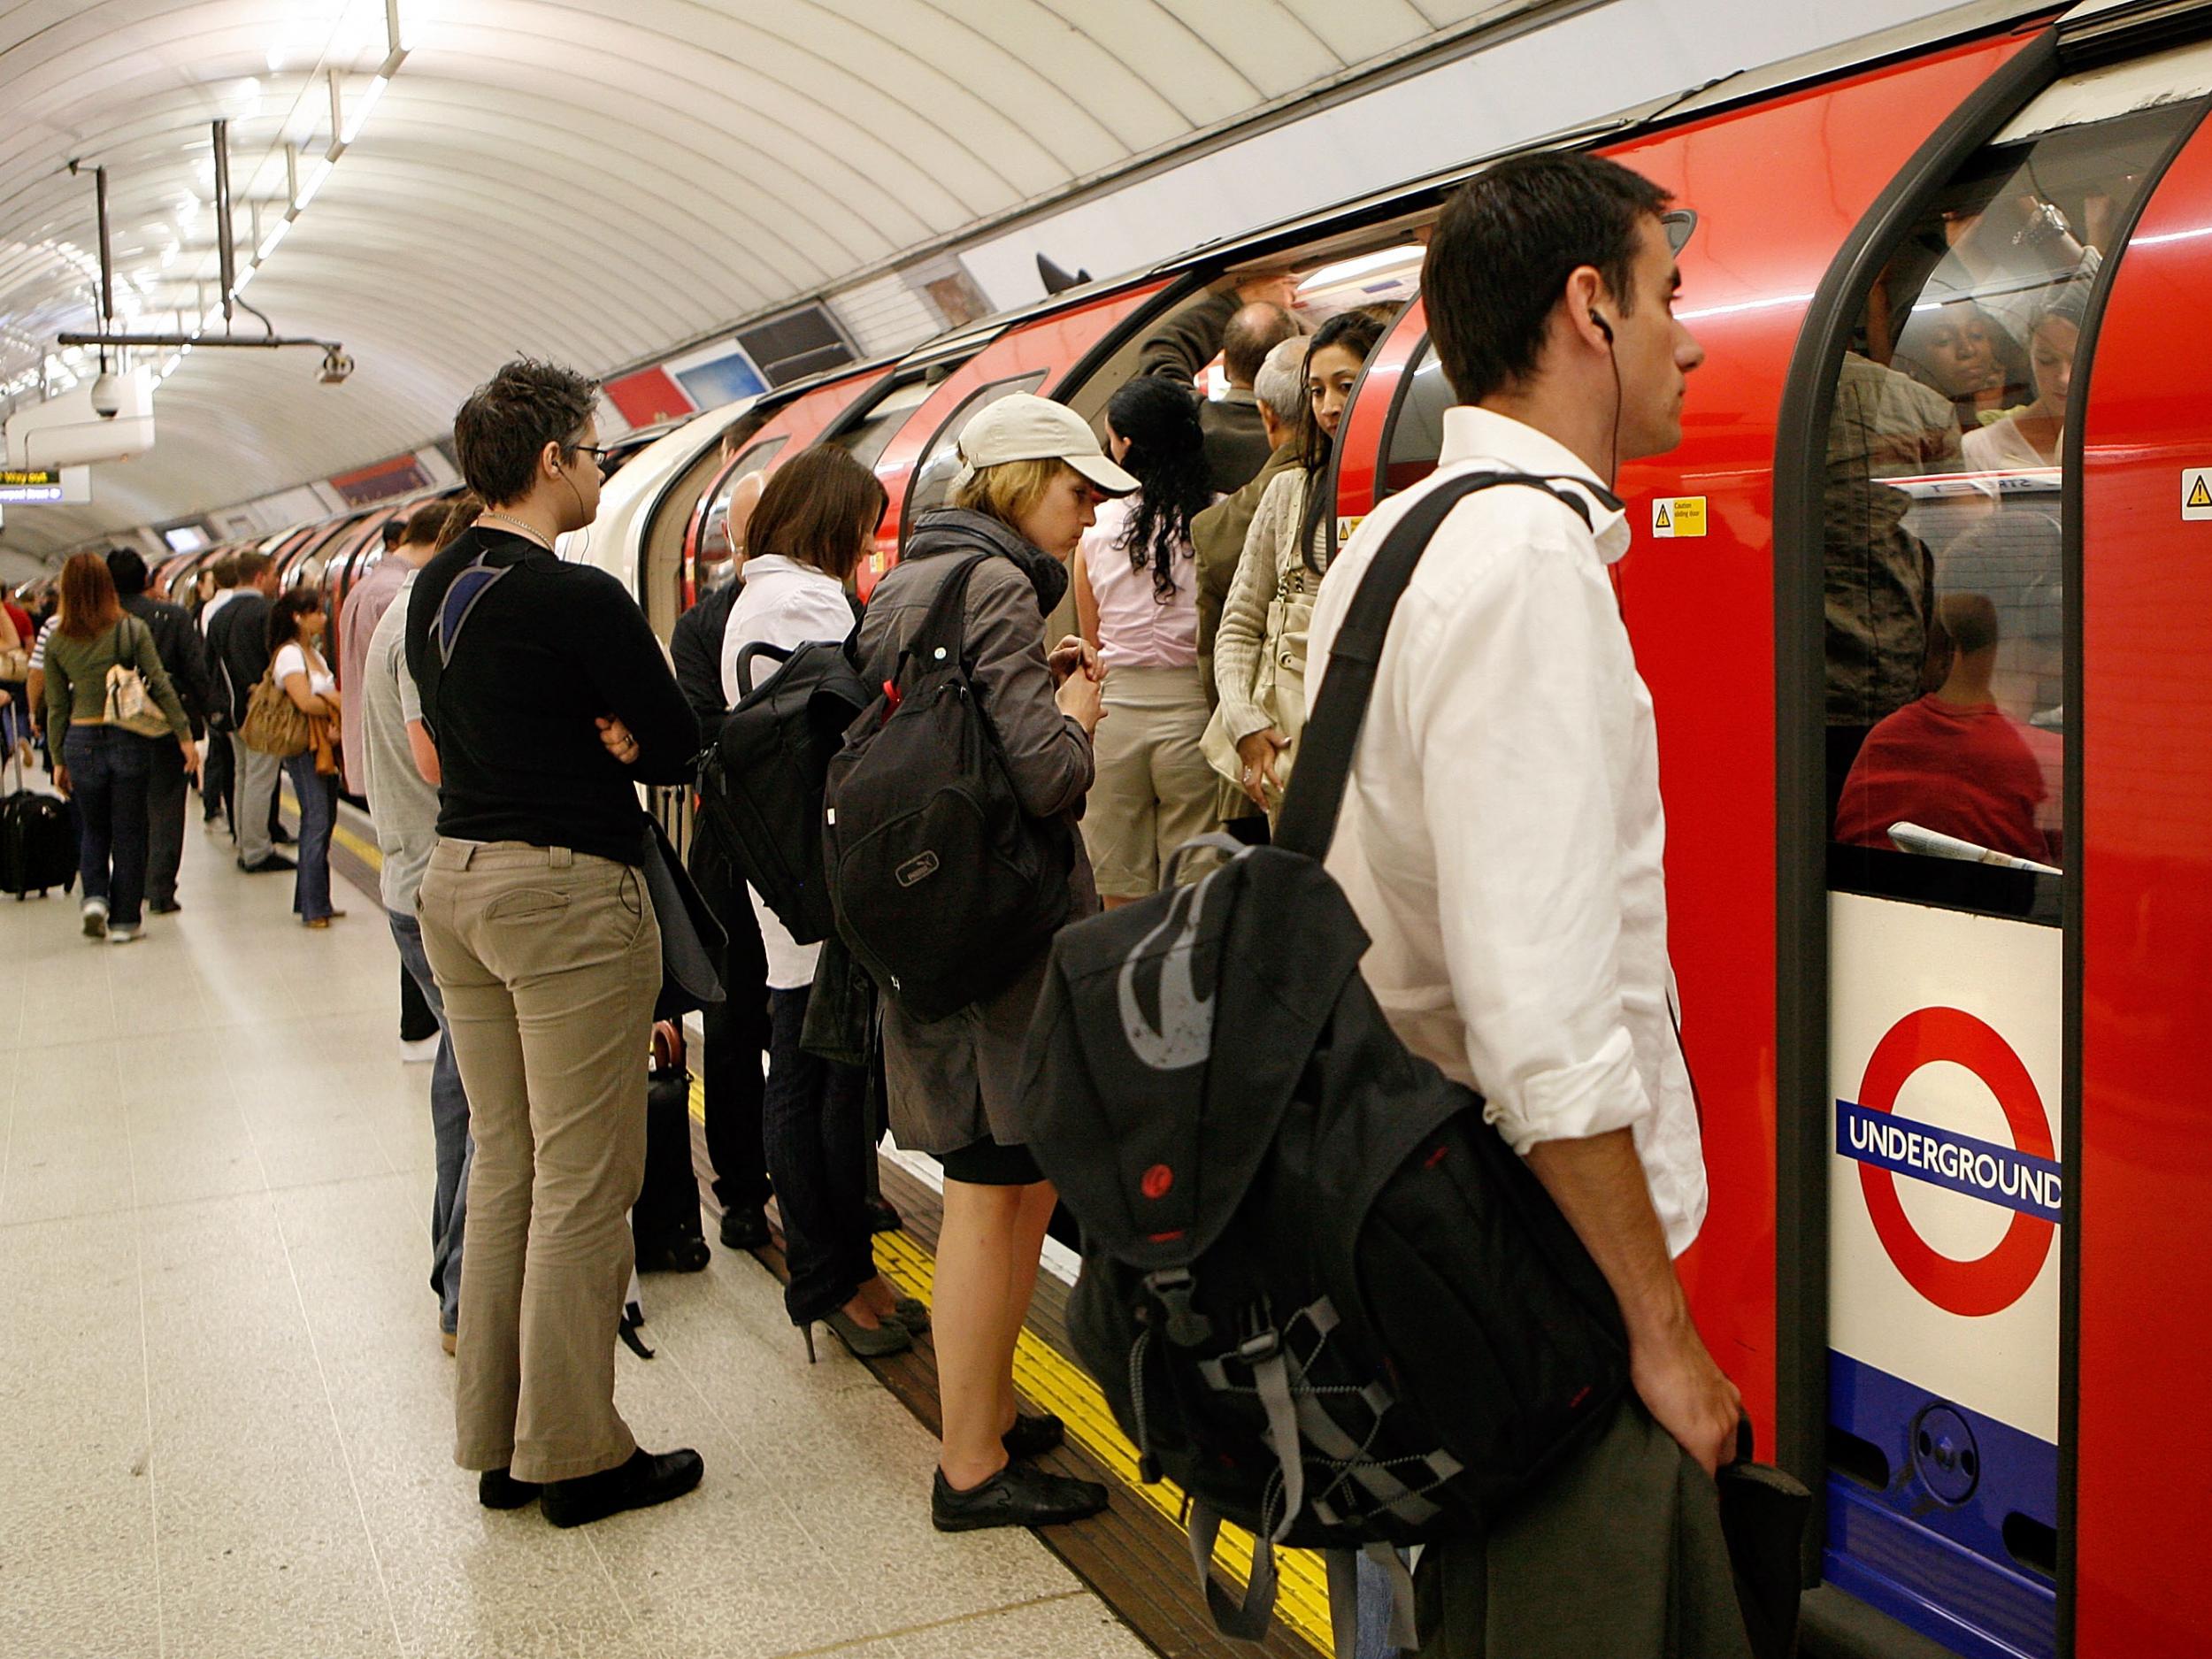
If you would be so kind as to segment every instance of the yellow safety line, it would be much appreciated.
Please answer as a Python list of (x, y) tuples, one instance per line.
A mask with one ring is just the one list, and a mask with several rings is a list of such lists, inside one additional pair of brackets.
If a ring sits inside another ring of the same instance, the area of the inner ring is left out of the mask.
[[(365, 841), (347, 829), (334, 812), (332, 840), (366, 863), (372, 872), (380, 874), (382, 861), (380, 849), (373, 844)], [(296, 796), (288, 790), (280, 790), (280, 804), (298, 818), (301, 810)]]
[[(1119, 1430), (1101, 1389), (1084, 1371), (1027, 1327), (1019, 1335), (1014, 1365), (1016, 1385), (1025, 1397), (1062, 1417), (1071, 1438), (1104, 1471), (1181, 1530), (1184, 1526), (1184, 1494), (1172, 1482), (1145, 1483), (1140, 1479), (1138, 1450)], [(1277, 1613), (1283, 1622), (1325, 1655), (1334, 1654), (1325, 1570), (1319, 1556), (1307, 1550), (1278, 1551), (1279, 1585)], [(902, 1291), (928, 1303), (933, 1301), (933, 1256), (908, 1235), (899, 1233), (874, 1235), (877, 1265)], [(1248, 1532), (1225, 1525), (1214, 1555), (1217, 1570), (1240, 1586), (1246, 1581), (1253, 1541)], [(703, 1085), (695, 1072), (690, 1100), (691, 1117), (703, 1124)]]

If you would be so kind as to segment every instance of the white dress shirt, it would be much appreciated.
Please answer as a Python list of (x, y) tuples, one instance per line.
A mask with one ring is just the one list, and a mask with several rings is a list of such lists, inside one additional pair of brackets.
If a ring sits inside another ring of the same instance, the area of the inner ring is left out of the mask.
[[(1672, 1255), (1695, 1239), (1708, 1204), (1698, 1116), (1672, 1017), (1663, 861), (1664, 836), (1653, 703), (1638, 671), (1606, 569), (1631, 543), (1624, 515), (1588, 495), (1595, 534), (1558, 501), (1533, 489), (1503, 486), (1465, 498), (1438, 529), (1391, 623), (1328, 864), (1372, 939), (1363, 971), (1393, 1026), (1412, 1049), (1486, 1095), (1488, 1115), (1515, 1149), (1630, 1127)], [(1438, 480), (1471, 472), (1510, 471), (1597, 483), (1584, 462), (1545, 434), (1492, 411), (1457, 406), (1447, 411)], [(1329, 647), (1375, 551), (1409, 504), (1433, 486), (1428, 480), (1380, 504), (1332, 564), (1317, 601), (1310, 637), (1309, 704), (1324, 685)]]
[[(818, 570), (780, 555), (749, 558), (743, 570), (743, 589), (731, 609), (721, 649), (721, 674), (725, 698), (733, 708), (741, 700), (735, 665), (743, 648), (757, 641), (790, 649), (810, 641), (843, 641), (854, 629), (854, 614), (839, 581)], [(761, 926), (771, 989), (795, 989), (811, 986), (821, 945), (797, 943), (773, 912), (749, 886), (748, 891)], [(764, 685), (780, 665), (771, 659), (757, 659), (751, 678), (756, 689)]]

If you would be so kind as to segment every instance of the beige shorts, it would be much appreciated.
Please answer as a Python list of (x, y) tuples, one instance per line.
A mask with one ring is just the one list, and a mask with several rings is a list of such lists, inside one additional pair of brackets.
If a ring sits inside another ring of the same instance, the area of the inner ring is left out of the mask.
[[(1195, 668), (1119, 668), (1110, 671), (1102, 695), (1107, 715), (1094, 738), (1095, 777), (1081, 826), (1101, 896), (1126, 899), (1146, 896), (1158, 890), (1168, 859), (1183, 842), (1219, 827), (1217, 779), (1199, 745), (1210, 712)], [(1198, 863), (1190, 874), (1202, 874), (1209, 864)]]

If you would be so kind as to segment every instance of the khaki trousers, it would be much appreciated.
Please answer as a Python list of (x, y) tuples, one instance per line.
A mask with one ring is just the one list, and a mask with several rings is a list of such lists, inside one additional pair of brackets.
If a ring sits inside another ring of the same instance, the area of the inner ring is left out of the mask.
[(442, 840), (434, 849), (416, 903), (466, 1094), (474, 1148), (458, 1317), (456, 1463), (470, 1470), (510, 1468), (515, 1479), (534, 1482), (575, 1478), (623, 1463), (636, 1442), (613, 1405), (613, 1350), (634, 1255), (628, 1217), (644, 1178), (646, 1073), (652, 1011), (661, 980), (660, 933), (639, 870), (566, 849)]

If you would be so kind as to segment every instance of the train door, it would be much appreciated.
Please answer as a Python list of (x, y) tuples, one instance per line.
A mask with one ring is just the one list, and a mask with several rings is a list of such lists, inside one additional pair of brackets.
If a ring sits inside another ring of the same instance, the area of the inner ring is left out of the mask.
[(2052, 84), (1964, 160), (1917, 183), (1881, 243), (1861, 248), (1855, 290), (1836, 295), (1851, 322), (1825, 363), (1816, 572), (1800, 572), (1796, 593), (1818, 595), (1820, 684), (1790, 716), (1818, 726), (1795, 740), (1824, 787), (1785, 808), (1786, 825), (1809, 818), (1824, 845), (1824, 902), (1805, 948), (1825, 967), (1825, 1079), (1819, 1087), (1820, 1148), (1805, 1177), (1825, 1199), (1827, 1477), (1824, 1577), (1839, 1588), (1957, 1655), (2006, 1659), (2066, 1652), (2059, 1600), (2072, 1544), (2064, 1500), (2072, 1387), (2064, 1326), (2082, 1292), (2068, 1268), (2081, 1201), (2067, 1190), (2076, 1172), (2070, 949), (2078, 947), (2084, 799), (2077, 595), (2082, 554), (2078, 421), (2093, 364), (2093, 321), (2134, 214), (2198, 112), (2205, 65), (2185, 52)]

